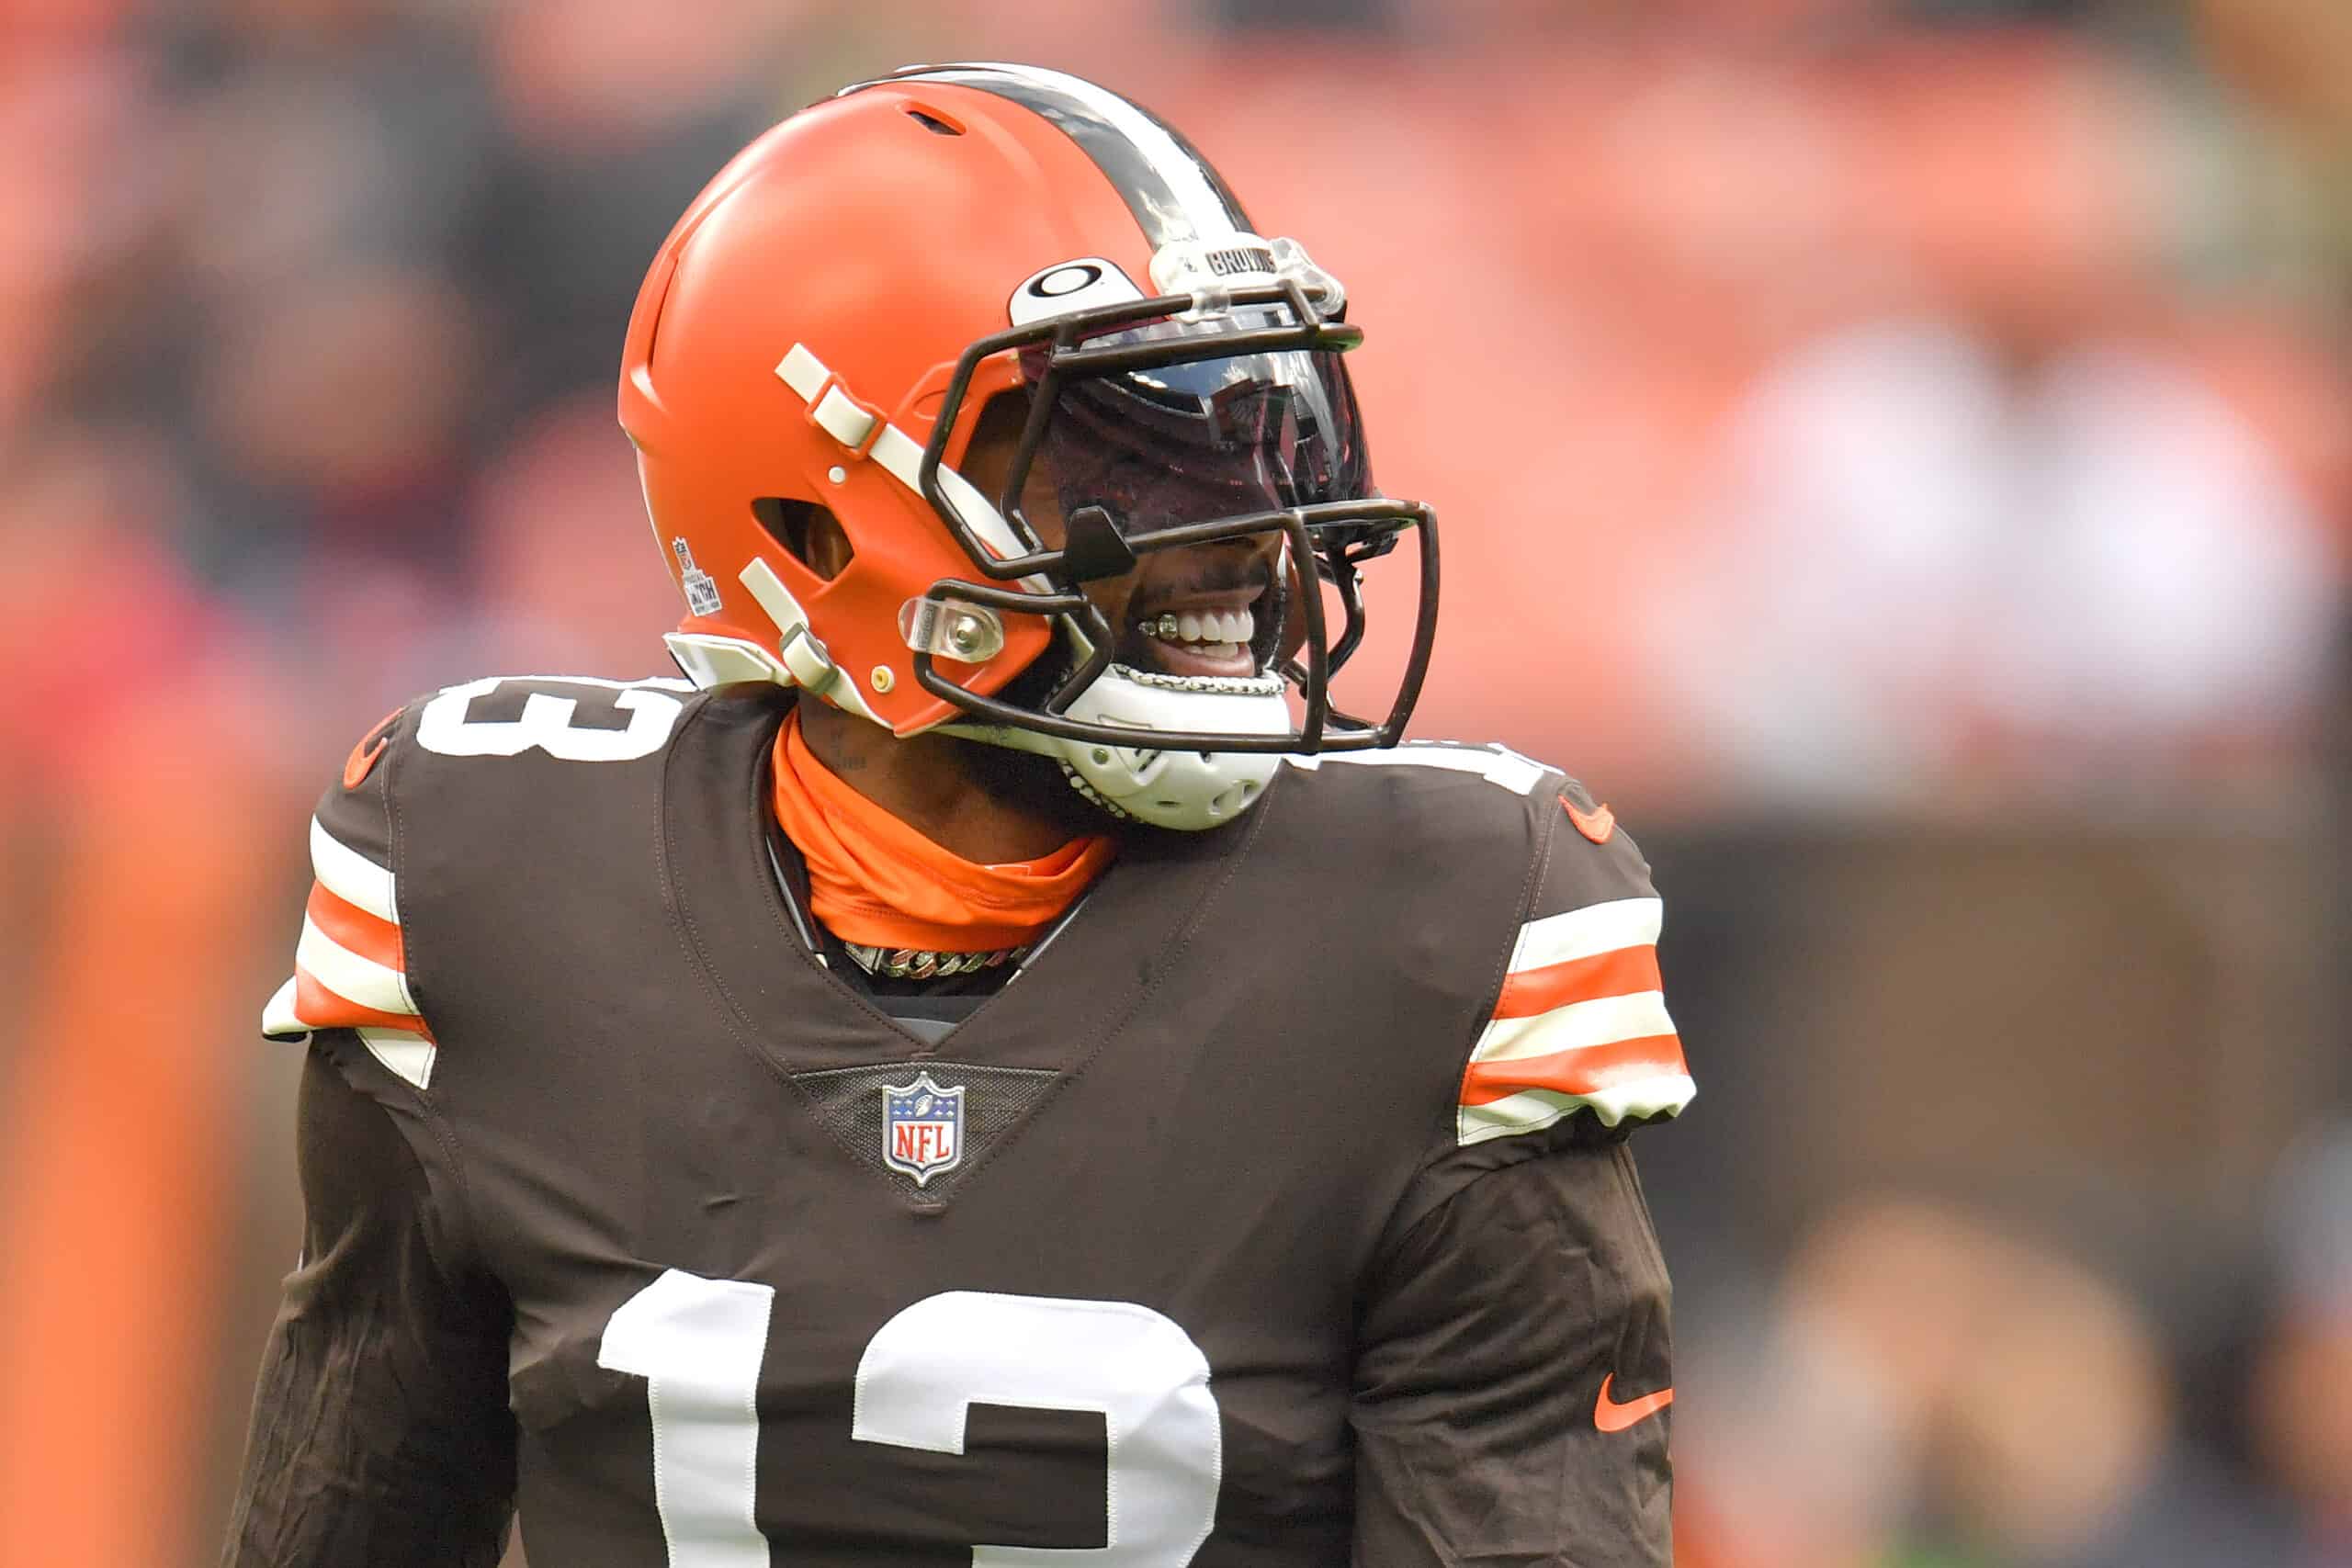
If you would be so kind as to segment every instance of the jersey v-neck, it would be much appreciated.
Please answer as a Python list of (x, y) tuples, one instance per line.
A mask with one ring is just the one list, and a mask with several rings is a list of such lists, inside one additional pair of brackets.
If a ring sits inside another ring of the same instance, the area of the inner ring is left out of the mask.
[(850, 955), (848, 944), (814, 917), (805, 861), (780, 825), (770, 819), (766, 835), (768, 857), (775, 881), (803, 947), (848, 987), (862, 995), (908, 1033), (934, 1045), (1012, 980), (1074, 918), (1089, 896), (1083, 893), (1016, 962), (959, 975), (922, 978), (875, 974)]
[(1221, 833), (1137, 833), (1066, 921), (1012, 975), (961, 976), (994, 990), (878, 980), (833, 950), (791, 896), (789, 871), (797, 858), (776, 849), (768, 798), (767, 753), (790, 697), (777, 693), (719, 694), (696, 708), (671, 748), (660, 809), (663, 875), (681, 936), (742, 1040), (786, 1071), (951, 1056), (972, 1065), (1070, 1071), (1124, 1026), (1188, 946), (1218, 888), (1258, 835), (1259, 821)]

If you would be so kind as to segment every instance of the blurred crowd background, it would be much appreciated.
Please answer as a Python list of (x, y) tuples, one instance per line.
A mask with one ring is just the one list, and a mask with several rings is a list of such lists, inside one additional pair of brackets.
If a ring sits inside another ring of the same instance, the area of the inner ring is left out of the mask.
[(1678, 1287), (1681, 1561), (1694, 1568), (2316, 1568), (2352, 1563), (2352, 946), (2346, 558), (2352, 535), (2352, 7), (2334, 0), (0, 0), (0, 1564), (177, 1568), (214, 1553), (261, 1339), (297, 1239), (288, 1059), (253, 1032), (299, 932), (306, 808), (355, 738), (408, 694), (490, 671), (652, 674), (674, 604), (612, 414), (616, 349), (638, 278), (676, 211), (739, 143), (842, 81), (927, 58), (1022, 58), (1091, 74), (1159, 109), (1221, 164), (1267, 231), (1295, 235), (1345, 279), (1370, 342), (1355, 361), (1381, 480), (1444, 516), (1448, 605), (1419, 733), (1508, 742), (1577, 771), (1645, 843), (1668, 897), (1668, 984), (1702, 1093), (1686, 1121), (1638, 1142)]

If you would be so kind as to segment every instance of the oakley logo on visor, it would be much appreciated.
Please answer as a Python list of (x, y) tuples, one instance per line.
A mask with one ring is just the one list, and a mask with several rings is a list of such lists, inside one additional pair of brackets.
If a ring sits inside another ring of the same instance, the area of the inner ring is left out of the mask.
[(1140, 300), (1146, 297), (1114, 263), (1100, 257), (1084, 257), (1058, 263), (1030, 276), (1012, 294), (1008, 309), (1010, 322), (1015, 326), (1095, 307)]

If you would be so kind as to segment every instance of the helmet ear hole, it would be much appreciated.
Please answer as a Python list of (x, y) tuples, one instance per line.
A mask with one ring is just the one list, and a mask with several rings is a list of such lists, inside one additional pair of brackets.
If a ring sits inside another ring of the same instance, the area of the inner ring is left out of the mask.
[(754, 516), (765, 531), (788, 553), (820, 579), (831, 581), (848, 566), (855, 554), (844, 530), (828, 509), (810, 502), (772, 496), (757, 498), (751, 503)]

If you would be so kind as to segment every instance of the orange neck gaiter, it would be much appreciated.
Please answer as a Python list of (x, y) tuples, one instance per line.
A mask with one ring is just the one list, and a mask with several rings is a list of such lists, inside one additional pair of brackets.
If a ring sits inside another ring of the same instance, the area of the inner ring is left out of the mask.
[(1022, 946), (1036, 939), (1072, 905), (1114, 856), (1115, 843), (1109, 836), (1082, 837), (1037, 860), (999, 864), (974, 863), (936, 844), (853, 789), (816, 759), (804, 741), (797, 711), (788, 716), (773, 749), (774, 807), (779, 825), (799, 852), (808, 869), (813, 914), (844, 942), (888, 948), (970, 953)]

